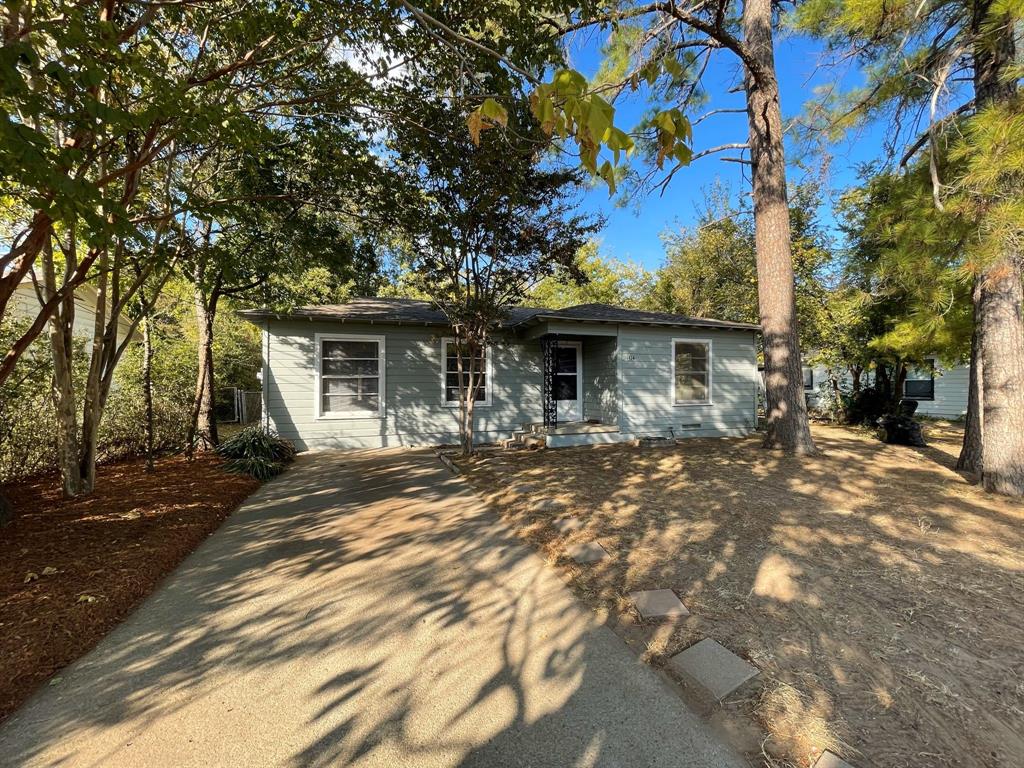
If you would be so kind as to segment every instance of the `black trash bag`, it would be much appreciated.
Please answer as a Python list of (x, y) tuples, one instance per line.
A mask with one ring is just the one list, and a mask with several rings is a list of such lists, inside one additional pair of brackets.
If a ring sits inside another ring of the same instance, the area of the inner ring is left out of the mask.
[(903, 399), (899, 402), (898, 409), (898, 415), (910, 417), (914, 416), (919, 406), (919, 402), (915, 400)]
[(884, 443), (921, 447), (928, 446), (924, 439), (921, 423), (910, 416), (902, 415), (888, 415), (882, 418), (880, 424), (881, 438)]

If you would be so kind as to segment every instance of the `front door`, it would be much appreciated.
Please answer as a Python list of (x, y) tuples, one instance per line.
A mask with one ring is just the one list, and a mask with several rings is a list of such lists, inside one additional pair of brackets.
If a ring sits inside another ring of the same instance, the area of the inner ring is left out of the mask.
[(554, 381), (554, 390), (557, 403), (557, 418), (559, 422), (582, 421), (582, 359), (580, 342), (557, 342)]

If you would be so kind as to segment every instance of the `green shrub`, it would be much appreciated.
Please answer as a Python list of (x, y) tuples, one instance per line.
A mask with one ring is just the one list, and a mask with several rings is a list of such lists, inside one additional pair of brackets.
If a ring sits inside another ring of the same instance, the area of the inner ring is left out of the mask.
[(285, 465), (294, 459), (295, 449), (292, 443), (256, 425), (245, 428), (219, 445), (216, 452), (226, 460), (226, 468), (232, 472), (249, 475), (259, 480), (264, 481), (282, 472)]

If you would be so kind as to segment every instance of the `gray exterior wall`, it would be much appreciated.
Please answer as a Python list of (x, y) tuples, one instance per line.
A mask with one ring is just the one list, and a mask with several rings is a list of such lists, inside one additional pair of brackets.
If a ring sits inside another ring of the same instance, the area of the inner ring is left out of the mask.
[[(325, 322), (271, 321), (269, 337), (265, 341), (265, 354), (269, 359), (264, 372), (265, 402), (270, 426), (302, 450), (328, 448), (364, 448), (454, 443), (458, 441), (457, 410), (443, 402), (441, 363), (442, 330), (426, 327), (341, 324)], [(383, 418), (316, 418), (315, 339), (317, 333), (385, 336), (385, 409)], [(491, 405), (476, 404), (478, 440), (485, 443), (507, 437), (525, 422), (541, 420), (541, 382), (539, 344), (495, 344), (491, 349), (492, 396)]]
[(966, 414), (969, 392), (969, 382), (970, 368), (966, 365), (960, 365), (952, 367), (944, 367), (937, 363), (934, 384), (934, 400), (920, 400), (917, 413), (940, 418), (956, 419)]
[[(716, 436), (747, 434), (756, 428), (757, 370), (754, 333), (750, 331), (692, 330), (621, 326), (618, 349), (620, 429), (635, 435)], [(711, 403), (706, 405), (674, 405), (674, 384), (672, 377), (673, 339), (711, 340)]]
[[(441, 363), (442, 328), (410, 326), (362, 325), (344, 323), (273, 320), (264, 325), (264, 404), (269, 426), (302, 450), (332, 448), (365, 448), (456, 443), (458, 439), (457, 410), (443, 402)], [(596, 336), (577, 328), (584, 347), (584, 416), (618, 424), (621, 432), (632, 436), (649, 435), (705, 436), (745, 434), (754, 428), (757, 379), (753, 333), (749, 331), (699, 331), (607, 324), (595, 327)], [(384, 415), (379, 418), (316, 418), (316, 334), (385, 336)], [(477, 440), (490, 443), (509, 436), (527, 423), (542, 421), (540, 344), (536, 339), (496, 341), (491, 352), (491, 405), (477, 404)], [(712, 404), (699, 406), (673, 406), (672, 338), (712, 339)]]
[(617, 337), (582, 337), (583, 387), (583, 420), (597, 420), (605, 424), (616, 424), (618, 418), (617, 351)]

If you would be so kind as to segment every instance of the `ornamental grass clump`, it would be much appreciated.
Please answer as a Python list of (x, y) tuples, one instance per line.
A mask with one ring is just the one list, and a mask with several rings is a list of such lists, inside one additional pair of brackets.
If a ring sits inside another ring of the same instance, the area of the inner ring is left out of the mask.
[(228, 471), (240, 474), (245, 474), (261, 481), (267, 480), (281, 473), (286, 465), (294, 459), (296, 451), (292, 443), (261, 427), (256, 425), (247, 427), (218, 446), (217, 453), (226, 460), (225, 467)]

